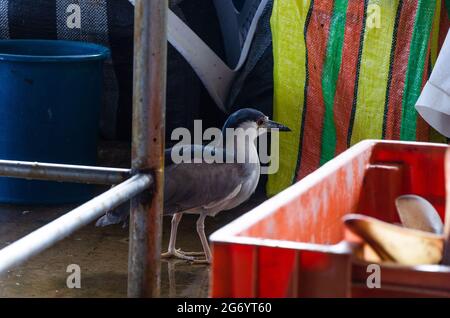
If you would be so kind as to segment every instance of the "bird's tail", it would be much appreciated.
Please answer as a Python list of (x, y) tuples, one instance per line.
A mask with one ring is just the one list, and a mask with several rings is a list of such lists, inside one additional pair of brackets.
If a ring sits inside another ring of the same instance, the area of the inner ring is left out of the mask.
[(125, 228), (128, 223), (129, 214), (130, 208), (130, 203), (128, 202), (113, 210), (109, 211), (103, 216), (97, 220), (96, 225), (96, 227), (104, 227), (117, 224), (124, 223), (123, 226)]

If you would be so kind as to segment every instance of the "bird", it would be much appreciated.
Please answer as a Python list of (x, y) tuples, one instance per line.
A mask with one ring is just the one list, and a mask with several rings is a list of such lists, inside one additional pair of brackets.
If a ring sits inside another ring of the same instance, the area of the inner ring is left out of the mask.
[[(248, 200), (255, 191), (259, 182), (261, 169), (256, 142), (259, 136), (272, 130), (285, 131), (291, 131), (288, 127), (274, 121), (260, 111), (250, 108), (243, 108), (230, 115), (223, 126), (221, 137), (215, 142), (208, 145), (178, 145), (165, 151), (164, 186), (164, 216), (172, 216), (169, 244), (167, 252), (162, 254), (162, 258), (176, 258), (195, 263), (211, 263), (212, 255), (205, 233), (204, 221), (207, 216), (213, 217), (220, 213), (237, 207)], [(177, 228), (184, 214), (195, 214), (199, 215), (196, 225), (196, 229), (202, 245), (203, 252), (185, 252), (176, 248)], [(97, 221), (97, 226), (105, 226), (119, 223), (127, 219), (129, 209), (117, 209), (107, 213)], [(194, 159), (189, 162), (173, 161), (173, 153), (181, 154), (185, 157)], [(204, 154), (208, 154), (218, 160), (207, 160)]]

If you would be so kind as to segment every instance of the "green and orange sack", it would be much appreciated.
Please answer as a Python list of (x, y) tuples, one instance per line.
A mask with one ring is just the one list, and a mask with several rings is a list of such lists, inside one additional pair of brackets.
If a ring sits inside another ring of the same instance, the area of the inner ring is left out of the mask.
[(428, 78), (449, 28), (450, 0), (276, 0), (271, 20), (275, 63), (274, 68), (275, 95), (274, 100), (274, 118), (290, 127), (294, 132), (280, 139), (280, 168), (278, 173), (269, 177), (268, 194), (275, 194), (304, 177), (354, 144), (364, 139), (383, 139), (446, 142), (446, 138), (436, 132), (421, 119), (414, 107), (422, 89)]

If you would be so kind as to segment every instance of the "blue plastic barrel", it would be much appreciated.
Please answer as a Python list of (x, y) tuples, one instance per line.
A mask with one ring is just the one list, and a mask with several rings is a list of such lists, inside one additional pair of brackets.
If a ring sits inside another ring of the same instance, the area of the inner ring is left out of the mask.
[[(109, 50), (102, 46), (86, 43), (66, 41), (26, 40), (2, 40), (0, 44), (0, 159), (86, 165), (96, 165), (99, 115), (102, 98), (103, 61), (109, 56)], [(93, 186), (53, 182), (24, 180), (4, 177), (0, 179), (0, 202), (5, 203), (32, 204), (55, 204), (80, 202), (90, 199), (93, 195)]]

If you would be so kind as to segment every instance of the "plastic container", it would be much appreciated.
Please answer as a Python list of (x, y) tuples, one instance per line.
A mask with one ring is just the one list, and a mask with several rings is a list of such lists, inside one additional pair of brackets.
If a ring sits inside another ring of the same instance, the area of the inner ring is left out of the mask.
[(346, 234), (342, 221), (344, 214), (359, 213), (373, 216), (388, 222), (399, 222), (395, 206), (395, 198), (404, 194), (417, 194), (429, 200), (437, 209), (443, 220), (445, 207), (444, 160), (447, 145), (379, 141), (365, 141), (356, 145), (299, 182), (215, 233), (211, 237), (213, 253), (212, 282), (211, 296), (216, 297), (412, 297), (442, 296), (450, 297), (450, 267), (435, 265), (413, 267), (381, 264), (381, 288), (369, 288), (366, 282), (372, 273), (367, 271), (367, 264), (352, 257), (352, 248), (345, 240)]
[[(0, 40), (0, 159), (88, 165), (96, 165), (99, 114), (102, 96), (103, 62), (109, 55), (109, 49), (94, 44), (66, 41), (26, 40)], [(93, 194), (92, 186), (41, 181), (35, 181), (6, 178), (0, 178), (0, 202), (26, 204), (54, 204), (78, 202), (89, 199)]]

